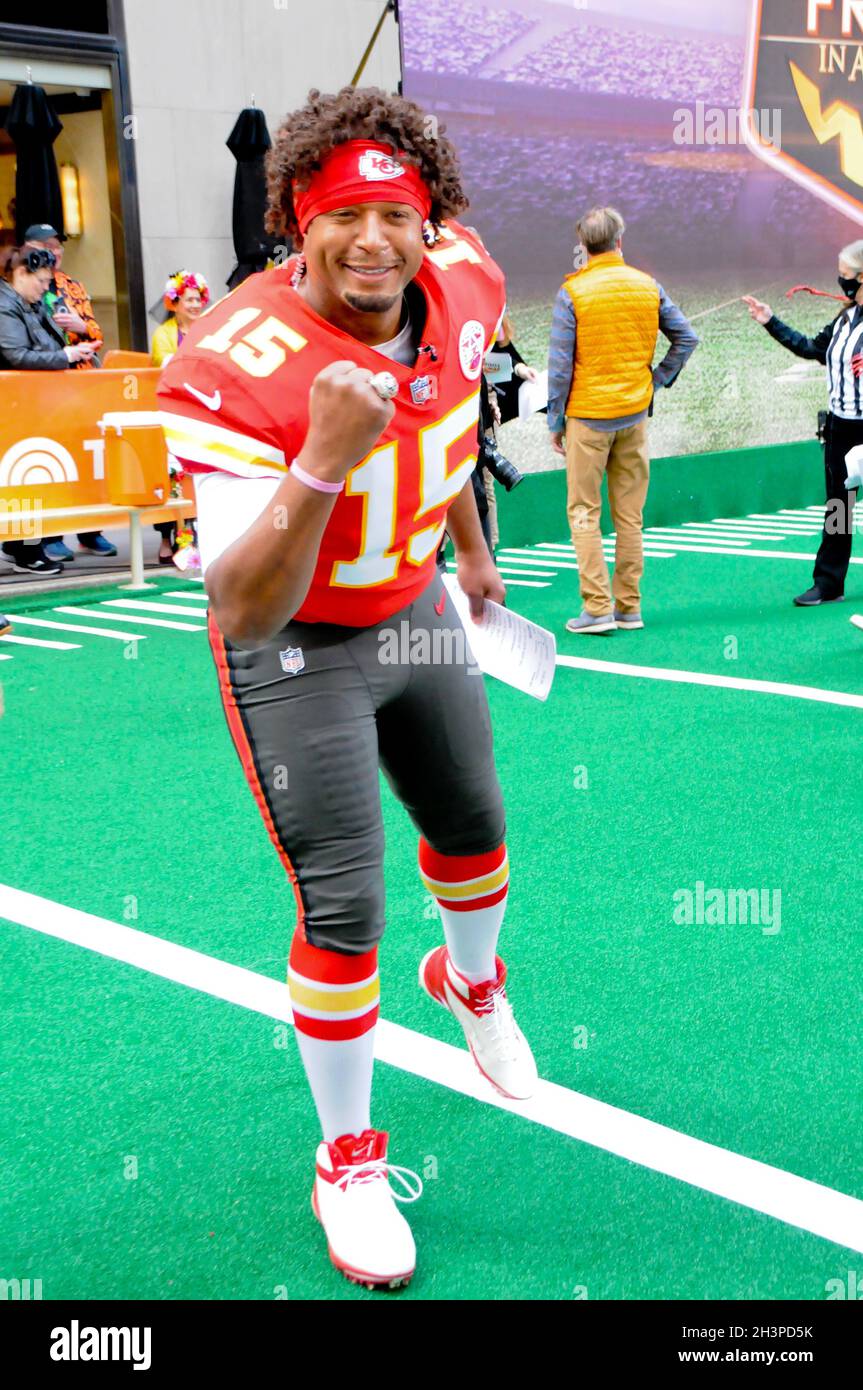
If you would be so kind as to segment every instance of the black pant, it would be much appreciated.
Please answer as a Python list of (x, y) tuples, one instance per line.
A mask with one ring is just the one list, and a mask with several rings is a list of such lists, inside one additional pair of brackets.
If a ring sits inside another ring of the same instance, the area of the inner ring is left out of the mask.
[(842, 595), (852, 550), (853, 532), (853, 513), (856, 491), (846, 491), (844, 484), (847, 477), (845, 454), (853, 447), (863, 444), (863, 419), (847, 420), (830, 413), (827, 420), (825, 444), (825, 475), (827, 508), (822, 539), (817, 555), (813, 575), (814, 584), (825, 598), (834, 598)]

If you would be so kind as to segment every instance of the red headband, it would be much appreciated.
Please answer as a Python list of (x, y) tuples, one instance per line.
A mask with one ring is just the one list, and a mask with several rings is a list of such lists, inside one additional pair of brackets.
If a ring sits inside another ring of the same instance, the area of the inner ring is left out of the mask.
[(294, 205), (299, 231), (304, 235), (312, 219), (320, 214), (356, 204), (370, 202), (392, 202), (406, 204), (416, 209), (425, 220), (430, 214), (431, 195), (417, 168), (394, 157), (392, 147), (363, 140), (352, 140), (336, 146), (324, 159), (320, 170), (314, 172), (308, 190), (293, 189)]

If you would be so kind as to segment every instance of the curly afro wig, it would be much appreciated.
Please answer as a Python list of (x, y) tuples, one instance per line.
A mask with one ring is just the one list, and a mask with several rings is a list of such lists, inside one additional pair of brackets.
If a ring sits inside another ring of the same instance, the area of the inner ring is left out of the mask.
[(469, 204), (462, 187), (458, 157), (442, 126), (412, 101), (374, 87), (359, 88), (345, 87), (335, 94), (323, 94), (313, 88), (305, 106), (284, 118), (266, 159), (268, 198), (266, 229), (274, 234), (299, 238), (293, 199), (293, 183), (304, 189), (330, 149), (346, 141), (364, 138), (377, 143), (388, 143), (418, 169), (431, 194), (430, 220), (437, 224), (462, 212)]

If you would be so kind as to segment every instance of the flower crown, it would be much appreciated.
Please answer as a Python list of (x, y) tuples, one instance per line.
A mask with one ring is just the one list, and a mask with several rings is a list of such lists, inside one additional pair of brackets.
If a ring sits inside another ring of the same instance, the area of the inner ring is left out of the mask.
[(172, 309), (179, 301), (185, 290), (192, 289), (200, 292), (202, 304), (206, 305), (210, 296), (209, 288), (205, 279), (202, 275), (183, 270), (174, 273), (168, 278), (164, 292), (164, 301), (167, 308)]

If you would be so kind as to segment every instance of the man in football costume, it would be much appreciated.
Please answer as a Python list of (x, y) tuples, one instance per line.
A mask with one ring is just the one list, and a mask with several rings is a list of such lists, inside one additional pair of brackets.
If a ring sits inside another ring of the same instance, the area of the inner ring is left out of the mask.
[(393, 1287), (408, 1281), (416, 1265), (413, 1237), (395, 1202), (418, 1196), (418, 1178), (387, 1164), (387, 1133), (371, 1128), (370, 1101), (378, 1001), (377, 947), (384, 929), (383, 842), (379, 766), (418, 829), (420, 878), (439, 906), (445, 942), (421, 960), (419, 985), (458, 1019), (478, 1069), (504, 1096), (526, 1098), (536, 1083), (535, 1063), (505, 994), (505, 968), (496, 951), (509, 886), (505, 826), (483, 682), (465, 661), (413, 664), (392, 632), (426, 633), (429, 651), (454, 651), (461, 627), (434, 561), (445, 525), (455, 543), (458, 580), (479, 620), (486, 597), (501, 602), (505, 591), (484, 542), (472, 489), (483, 360), (504, 310), (504, 278), (476, 236), (452, 219), (467, 206), (450, 142), (429, 137), (427, 119), (415, 104), (375, 89), (345, 89), (334, 97), (312, 92), (305, 108), (285, 118), (269, 157), (269, 230), (293, 237), (301, 255), (249, 279), (200, 318), (165, 372), (159, 395), (168, 447), (195, 476), (199, 541), (210, 605), (209, 632), (227, 721), (253, 794), (295, 894), (298, 915), (287, 975), (297, 1040), (322, 1128), (312, 1199), (335, 1265), (356, 1282)]

